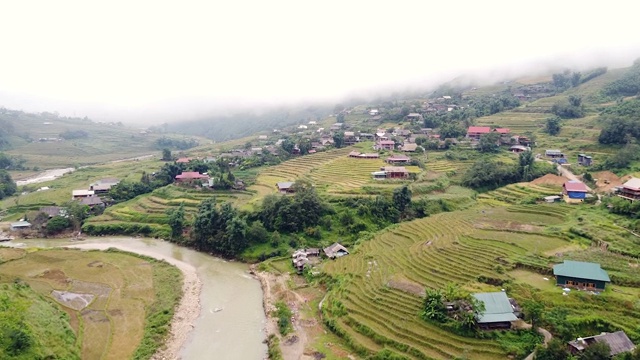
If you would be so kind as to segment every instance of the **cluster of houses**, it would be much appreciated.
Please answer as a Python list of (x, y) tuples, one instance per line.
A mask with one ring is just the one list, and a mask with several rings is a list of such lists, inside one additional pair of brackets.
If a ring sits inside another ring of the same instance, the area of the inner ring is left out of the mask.
[[(305, 267), (307, 267), (314, 263), (313, 258), (318, 259), (321, 255), (320, 249), (316, 248), (308, 248), (304, 249), (300, 249), (295, 251), (292, 256), (292, 263), (295, 269), (299, 272), (303, 271)], [(323, 252), (326, 257), (330, 259), (335, 259), (349, 254), (349, 251), (342, 245), (336, 242), (329, 246), (323, 249)]]
[(640, 200), (640, 178), (633, 177), (626, 182), (620, 187), (616, 188), (615, 191), (619, 197), (632, 201)]
[[(610, 279), (606, 271), (601, 268), (600, 264), (595, 263), (565, 260), (563, 263), (554, 265), (553, 270), (557, 286), (562, 287), (565, 293), (571, 290), (604, 291), (606, 286)], [(521, 309), (515, 301), (507, 296), (506, 292), (474, 293), (473, 298), (484, 304), (484, 311), (476, 316), (478, 327), (482, 329), (510, 329), (515, 321), (522, 317)], [(610, 349), (610, 356), (632, 351), (636, 348), (624, 331), (611, 332), (585, 337), (581, 337), (567, 343), (567, 347), (572, 354), (578, 355), (590, 346), (596, 343), (606, 343)]]
[(105, 178), (99, 180), (96, 182), (89, 185), (88, 189), (80, 189), (72, 190), (72, 200), (78, 201), (80, 204), (89, 206), (90, 208), (99, 207), (104, 207), (105, 203), (103, 200), (104, 196), (109, 192), (112, 187), (118, 184), (120, 180), (116, 178)]

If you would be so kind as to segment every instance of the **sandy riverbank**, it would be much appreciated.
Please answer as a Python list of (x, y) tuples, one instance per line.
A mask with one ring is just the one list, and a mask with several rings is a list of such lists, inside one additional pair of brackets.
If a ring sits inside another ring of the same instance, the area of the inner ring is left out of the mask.
[(202, 283), (197, 274), (195, 268), (182, 263), (177, 263), (176, 266), (184, 273), (183, 292), (183, 296), (178, 306), (175, 310), (171, 323), (170, 333), (163, 347), (157, 351), (151, 359), (158, 360), (180, 359), (180, 351), (184, 345), (194, 327), (194, 324), (200, 313), (201, 306), (200, 301), (200, 296), (202, 288)]

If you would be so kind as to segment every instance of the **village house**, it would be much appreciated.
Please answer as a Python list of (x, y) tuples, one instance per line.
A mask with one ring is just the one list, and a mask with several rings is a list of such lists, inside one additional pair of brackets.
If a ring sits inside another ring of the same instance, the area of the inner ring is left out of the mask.
[(558, 264), (553, 266), (553, 273), (556, 278), (556, 282), (557, 286), (580, 289), (581, 290), (594, 290), (601, 291), (605, 290), (606, 283), (610, 282), (610, 279), (606, 271), (601, 268), (599, 264), (595, 263), (565, 260), (562, 264)]
[(336, 131), (342, 129), (343, 125), (343, 123), (336, 123), (332, 125), (331, 124), (330, 130), (332, 131)]
[(192, 159), (193, 158), (182, 157), (184, 158), (180, 158), (176, 160), (176, 163), (180, 164), (182, 163), (186, 164), (190, 162)]
[(196, 181), (200, 181), (204, 183), (209, 181), (209, 176), (206, 174), (201, 174), (198, 172), (182, 172), (182, 173), (176, 176), (175, 179), (176, 183), (191, 183)]
[(410, 130), (402, 129), (394, 129), (394, 130), (391, 135), (405, 137), (409, 137), (412, 133)]
[(375, 179), (404, 179), (408, 178), (409, 174), (408, 170), (404, 167), (386, 166), (388, 167), (380, 167), (380, 171), (372, 172), (372, 177)]
[(279, 192), (285, 194), (289, 193), (293, 193), (294, 191), (293, 187), (294, 183), (295, 182), (279, 182), (275, 184)]
[(415, 152), (417, 149), (418, 145), (414, 143), (408, 143), (406, 142), (402, 145), (401, 150), (404, 152)]
[(505, 292), (491, 292), (489, 293), (477, 293), (472, 295), (475, 299), (484, 304), (484, 312), (476, 314), (476, 319), (478, 326), (482, 329), (510, 329), (513, 322), (518, 320), (518, 318), (514, 313), (514, 307)]
[(611, 333), (602, 333), (599, 335), (581, 338), (577, 338), (576, 340), (568, 342), (569, 351), (574, 355), (579, 355), (588, 347), (596, 343), (604, 343), (608, 345), (610, 350), (610, 356), (613, 357), (619, 354), (627, 352), (631, 352), (635, 350), (635, 346), (623, 330)]
[(357, 151), (351, 151), (348, 156), (353, 158), (366, 159), (377, 159), (379, 158), (379, 154), (375, 153), (361, 153)]
[(101, 198), (97, 196), (92, 196), (94, 197), (87, 197), (76, 200), (82, 205), (83, 205), (87, 206), (91, 208), (98, 207), (105, 207), (105, 205)]
[(310, 121), (309, 120), (308, 125), (317, 125), (317, 122), (315, 121)]
[(300, 125), (299, 124), (298, 129), (306, 129), (309, 128), (305, 125)]
[(524, 152), (530, 150), (528, 147), (520, 145), (514, 145), (509, 148), (509, 151), (516, 153), (519, 153)]
[(119, 179), (115, 178), (103, 178), (105, 179), (101, 179), (96, 182), (92, 184), (90, 184), (89, 190), (93, 190), (95, 194), (106, 194), (113, 186), (117, 185), (120, 181)]
[(66, 215), (66, 213), (61, 207), (55, 206), (47, 206), (45, 207), (41, 207), (39, 210), (40, 213), (44, 213), (45, 214), (50, 218), (52, 218), (56, 216), (62, 216)]
[(578, 157), (578, 164), (584, 166), (588, 166), (592, 165), (592, 160), (593, 160), (591, 156), (588, 156), (584, 154), (579, 154)]
[(344, 134), (344, 143), (347, 145), (352, 145), (359, 141), (355, 135), (355, 132), (351, 131), (345, 131)]
[(320, 257), (320, 249), (316, 248), (308, 248), (306, 249), (300, 249), (295, 251), (292, 256), (292, 261), (293, 265), (296, 269), (299, 272), (303, 271), (305, 267), (311, 263), (310, 257)]
[(405, 155), (399, 154), (397, 155), (393, 155), (387, 158), (385, 161), (390, 164), (407, 163), (411, 162), (411, 158)]
[(32, 224), (26, 221), (19, 221), (10, 224), (10, 230), (13, 231), (18, 231), (27, 230), (31, 228)]
[(640, 178), (634, 178), (636, 177), (630, 179), (626, 182), (619, 188), (618, 192), (618, 196), (632, 201), (640, 200)]
[(369, 115), (371, 116), (375, 116), (379, 115), (379, 110), (375, 109), (371, 109), (370, 111), (369, 109)]
[(370, 133), (360, 133), (359, 136), (361, 140), (368, 140), (373, 141), (375, 139), (375, 135)]
[(377, 143), (376, 148), (379, 150), (393, 150), (395, 147), (395, 142), (392, 140), (379, 140)]
[(472, 126), (470, 127), (469, 127), (467, 132), (466, 137), (473, 140), (479, 140), (481, 135), (487, 134), (491, 131), (490, 127)]
[(556, 149), (547, 149), (549, 150), (545, 150), (545, 156), (547, 157), (556, 159), (557, 158), (564, 158), (564, 155), (560, 150)]
[(563, 194), (570, 199), (575, 200), (585, 200), (588, 190), (586, 185), (580, 181), (575, 180), (571, 180), (563, 183)]
[(345, 247), (340, 244), (336, 242), (328, 247), (323, 249), (325, 254), (328, 258), (333, 259), (344, 256), (349, 254), (349, 252)]
[(414, 122), (423, 122), (424, 120), (422, 115), (418, 113), (410, 113), (405, 117), (407, 121)]
[(72, 190), (72, 200), (76, 200), (82, 198), (95, 196), (95, 192), (92, 190), (87, 190), (81, 189), (79, 190)]
[[(258, 138), (258, 140), (267, 140), (268, 138), (268, 136), (266, 135), (259, 135)], [(275, 130), (274, 131), (275, 133)]]

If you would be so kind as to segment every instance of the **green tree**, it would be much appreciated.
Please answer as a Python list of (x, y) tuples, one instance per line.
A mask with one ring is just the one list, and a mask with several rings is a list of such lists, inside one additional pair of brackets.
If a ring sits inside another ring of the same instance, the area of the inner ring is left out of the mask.
[(344, 145), (344, 133), (342, 132), (337, 132), (333, 135), (334, 145), (337, 148), (342, 148)]
[(291, 140), (289, 139), (285, 139), (281, 144), (282, 149), (286, 152), (290, 154), (292, 154), (296, 144)]
[(74, 230), (78, 231), (82, 226), (84, 220), (89, 216), (90, 211), (89, 206), (83, 205), (76, 201), (68, 201), (63, 207), (66, 211), (69, 221), (72, 226)]
[(393, 201), (394, 205), (399, 212), (404, 212), (407, 207), (411, 204), (411, 200), (412, 192), (408, 187), (409, 186), (405, 185), (400, 188), (394, 189), (393, 194)]
[(248, 229), (247, 232), (247, 236), (250, 242), (255, 243), (266, 243), (269, 239), (269, 233), (264, 226), (260, 221), (254, 221)]
[(172, 156), (171, 150), (167, 148), (164, 148), (162, 151), (162, 161), (170, 161), (173, 159)]
[(6, 170), (0, 170), (0, 199), (10, 196), (16, 193), (17, 189), (17, 185), (13, 180), (10, 175)]
[(340, 112), (337, 116), (336, 119), (337, 123), (344, 123), (345, 118), (345, 114), (344, 112)]
[(531, 151), (526, 151), (519, 154), (518, 168), (518, 172), (522, 181), (531, 181), (534, 176), (535, 157)]
[(166, 211), (169, 216), (168, 223), (171, 229), (171, 238), (176, 239), (181, 238), (185, 223), (185, 219), (184, 204), (182, 203), (176, 208), (171, 208)]
[(544, 310), (544, 304), (538, 301), (532, 299), (528, 299), (522, 304), (525, 315), (525, 319), (531, 322), (534, 331), (538, 326), (543, 314)]
[(561, 130), (562, 125), (561, 124), (561, 118), (557, 116), (553, 116), (555, 117), (550, 117), (546, 119), (545, 127), (545, 131), (550, 135), (555, 136), (559, 134)]
[(46, 225), (46, 232), (50, 235), (55, 234), (70, 227), (72, 225), (71, 224), (68, 218), (60, 216), (55, 216), (49, 220)]
[(610, 347), (607, 343), (601, 342), (596, 342), (589, 345), (582, 353), (581, 358), (587, 360), (607, 360), (612, 359), (610, 355), (611, 351)]
[(564, 360), (568, 359), (570, 355), (564, 342), (558, 339), (552, 339), (546, 346), (540, 345), (536, 348), (534, 360)]
[(499, 151), (499, 146), (500, 134), (496, 132), (489, 132), (491, 133), (481, 135), (479, 140), (478, 147), (479, 151), (486, 153), (495, 152)]

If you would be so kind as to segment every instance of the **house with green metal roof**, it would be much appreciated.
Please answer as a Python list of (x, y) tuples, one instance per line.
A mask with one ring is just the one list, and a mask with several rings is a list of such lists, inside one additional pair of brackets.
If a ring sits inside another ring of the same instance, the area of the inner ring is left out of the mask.
[(573, 288), (584, 290), (605, 290), (606, 283), (610, 283), (610, 279), (606, 271), (602, 269), (598, 263), (583, 262), (577, 261), (566, 260), (561, 264), (554, 265), (553, 272), (558, 286)]
[(492, 292), (490, 293), (477, 293), (472, 295), (475, 299), (484, 304), (484, 310), (480, 312), (476, 315), (476, 321), (479, 327), (487, 329), (504, 328), (510, 328), (513, 321), (517, 321), (518, 319), (514, 313), (514, 309), (505, 292)]

